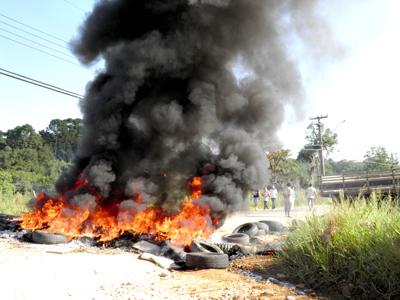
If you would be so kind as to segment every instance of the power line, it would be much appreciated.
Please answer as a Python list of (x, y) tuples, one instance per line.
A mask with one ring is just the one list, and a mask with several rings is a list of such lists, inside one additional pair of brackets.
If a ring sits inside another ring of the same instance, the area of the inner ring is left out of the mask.
[(86, 11), (74, 3), (70, 1), (66, 0), (62, 0), (71, 6), (83, 12), (87, 12)]
[(36, 41), (33, 40), (25, 37), (14, 32), (1, 28), (0, 29), (2, 31), (8, 33), (25, 40), (30, 42), (34, 44), (35, 45), (51, 50), (62, 55), (67, 56), (73, 58), (74, 58), (73, 56), (69, 54), (53, 48), (45, 45)]
[(60, 88), (56, 86), (52, 85), (49, 84), (32, 78), (27, 76), (22, 75), (18, 73), (10, 71), (6, 69), (0, 68), (0, 71), (6, 72), (19, 77), (24, 78), (28, 80), (33, 81), (40, 84), (46, 85), (53, 88), (56, 88), (68, 93), (74, 94), (77, 96), (82, 97), (82, 95)]
[(29, 25), (12, 18), (5, 15), (1, 13), (0, 12), (0, 16), (14, 22), (24, 26), (41, 33), (49, 37), (51, 37), (60, 41), (64, 42), (66, 45), (68, 42), (56, 36), (45, 32), (41, 30)]
[(22, 29), (17, 26), (15, 26), (6, 22), (2, 21), (0, 21), (0, 23), (4, 24), (7, 26), (30, 35), (45, 41), (54, 45), (56, 45), (60, 47), (69, 51), (70, 51), (70, 49), (66, 47), (66, 46), (55, 42), (40, 36), (40, 35), (35, 34), (26, 30)]
[(0, 74), (6, 76), (28, 83), (60, 93), (66, 95), (76, 98), (81, 99), (83, 99), (84, 96), (53, 85), (34, 79), (30, 77), (19, 74), (2, 68), (0, 68)]
[(56, 55), (50, 53), (41, 49), (34, 47), (19, 41), (13, 39), (9, 37), (5, 36), (1, 34), (0, 33), (0, 37), (7, 39), (24, 46), (35, 50), (51, 56), (60, 60), (62, 60), (69, 63), (79, 67), (83, 68), (82, 66), (69, 60), (63, 58)]

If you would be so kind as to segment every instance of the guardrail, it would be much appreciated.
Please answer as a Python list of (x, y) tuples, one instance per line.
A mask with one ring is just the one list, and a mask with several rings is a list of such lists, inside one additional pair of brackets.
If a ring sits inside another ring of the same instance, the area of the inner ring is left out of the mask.
[(373, 191), (381, 191), (382, 193), (389, 194), (400, 195), (400, 169), (392, 169), (391, 171), (381, 172), (367, 172), (356, 174), (347, 174), (322, 176), (320, 182), (321, 195), (324, 196), (337, 197), (341, 195), (348, 196), (368, 195)]

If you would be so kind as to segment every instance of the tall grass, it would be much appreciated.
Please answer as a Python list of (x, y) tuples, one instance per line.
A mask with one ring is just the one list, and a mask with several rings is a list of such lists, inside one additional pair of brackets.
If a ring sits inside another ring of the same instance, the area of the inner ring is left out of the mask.
[(345, 291), (353, 297), (364, 298), (400, 298), (400, 215), (396, 201), (389, 199), (379, 202), (375, 196), (369, 202), (358, 199), (351, 204), (345, 202), (335, 207), (331, 213), (320, 217), (312, 216), (302, 223), (288, 235), (282, 256), (292, 274), (314, 288), (335, 287)]
[(18, 193), (14, 194), (0, 194), (0, 213), (14, 215), (18, 216), (22, 214), (20, 213), (26, 212), (29, 210), (28, 205), (28, 203), (32, 197), (32, 194), (27, 194), (25, 195)]

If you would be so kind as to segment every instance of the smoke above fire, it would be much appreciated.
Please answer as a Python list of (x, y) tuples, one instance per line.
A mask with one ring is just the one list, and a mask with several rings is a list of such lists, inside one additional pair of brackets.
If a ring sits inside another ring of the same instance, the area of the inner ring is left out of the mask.
[[(312, 14), (314, 1), (202, 0), (137, 1), (118, 0), (99, 2), (83, 24), (79, 38), (74, 43), (75, 53), (83, 63), (90, 64), (100, 57), (105, 59), (105, 69), (88, 86), (82, 109), (84, 117), (84, 130), (75, 166), (58, 184), (59, 191), (76, 181), (77, 176), (83, 171), (93, 185), (106, 196), (116, 192), (132, 195), (141, 192), (143, 203), (174, 208), (180, 199), (179, 192), (185, 190), (187, 180), (199, 174), (203, 180), (203, 201), (208, 203), (213, 212), (225, 214), (246, 205), (247, 192), (268, 183), (268, 164), (263, 150), (276, 141), (276, 132), (284, 118), (284, 106), (289, 103), (300, 106), (303, 97), (299, 71), (289, 56), (282, 37), (291, 25), (301, 29), (297, 32), (312, 32), (311, 21), (318, 20)], [(239, 80), (232, 70), (239, 63), (250, 75)]]
[[(230, 212), (246, 207), (248, 191), (261, 187), (269, 182), (268, 165), (264, 151), (277, 142), (276, 133), (283, 120), (285, 105), (301, 107), (303, 95), (300, 75), (286, 43), (287, 36), (293, 34), (306, 45), (314, 40), (312, 24), (316, 24), (318, 20), (313, 14), (315, 1), (249, 0), (106, 0), (98, 2), (80, 29), (80, 35), (73, 42), (74, 52), (83, 64), (92, 64), (102, 57), (106, 67), (88, 84), (85, 98), (81, 103), (84, 125), (83, 134), (73, 167), (58, 180), (57, 189), (64, 201), (75, 207), (80, 207), (89, 213), (96, 211), (97, 206), (110, 202), (117, 202), (115, 215), (117, 219), (131, 209), (136, 212), (150, 207), (162, 209), (171, 214), (180, 210), (186, 195), (192, 193), (187, 183), (195, 177), (201, 179), (201, 192), (195, 201), (210, 210), (211, 217), (220, 221)], [(77, 184), (87, 186), (77, 190)]]

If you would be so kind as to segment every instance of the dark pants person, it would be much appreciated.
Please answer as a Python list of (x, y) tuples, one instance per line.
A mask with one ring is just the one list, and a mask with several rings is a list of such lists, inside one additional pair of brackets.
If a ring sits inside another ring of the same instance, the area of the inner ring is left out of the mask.
[(265, 198), (263, 202), (264, 204), (264, 210), (267, 209), (269, 209), (268, 200), (268, 198), (266, 198), (266, 200)]
[(275, 207), (276, 203), (276, 198), (271, 198), (272, 205), (272, 209), (275, 209), (276, 205)]

